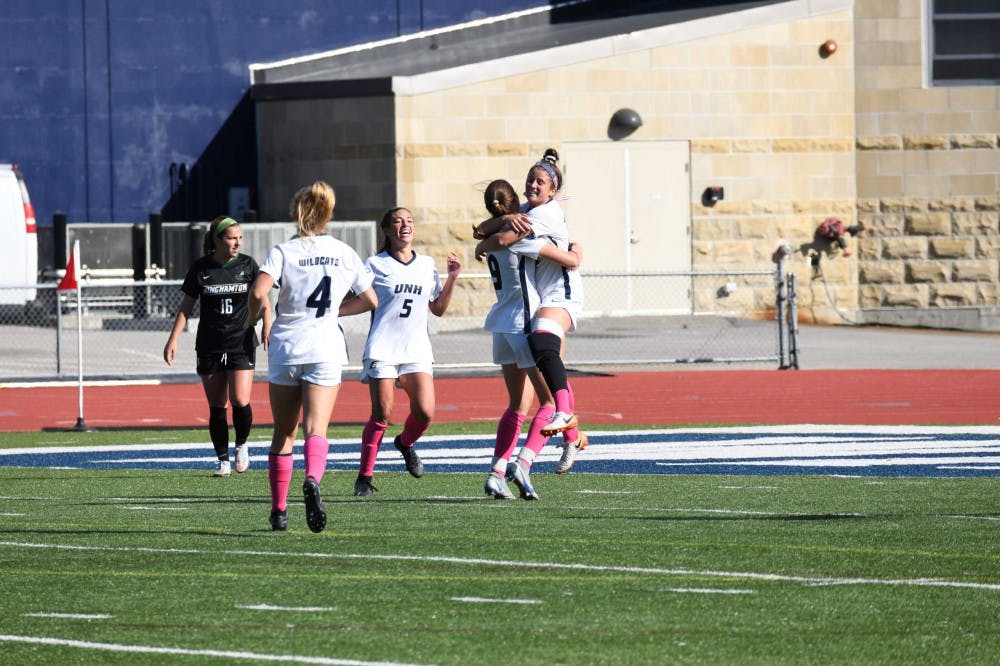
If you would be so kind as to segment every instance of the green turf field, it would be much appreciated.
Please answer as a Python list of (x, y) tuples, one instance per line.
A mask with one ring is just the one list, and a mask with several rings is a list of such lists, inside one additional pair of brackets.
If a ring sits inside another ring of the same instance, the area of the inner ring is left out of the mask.
[[(326, 531), (313, 535), (305, 526), (300, 494), (291, 493), (289, 533), (269, 532), (267, 478), (262, 468), (227, 479), (212, 479), (206, 471), (56, 470), (0, 467), (0, 650), (4, 664), (71, 663), (234, 663), (247, 661), (327, 664), (382, 663), (391, 664), (936, 663), (997, 664), (1000, 639), (1000, 479), (573, 475), (535, 475), (541, 502), (489, 500), (482, 493), (483, 475), (430, 473), (418, 481), (401, 472), (379, 474), (375, 498), (352, 497), (353, 473), (335, 472), (323, 481), (329, 521)], [(192, 441), (192, 432), (97, 433), (96, 440), (120, 443), (118, 438)], [(28, 433), (13, 446), (53, 442), (53, 437), (80, 440), (81, 434)], [(482, 433), (483, 425), (454, 428)]]

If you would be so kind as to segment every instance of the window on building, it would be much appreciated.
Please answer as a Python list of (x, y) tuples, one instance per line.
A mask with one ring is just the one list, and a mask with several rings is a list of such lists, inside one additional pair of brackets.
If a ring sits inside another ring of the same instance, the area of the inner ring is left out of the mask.
[(931, 8), (931, 44), (932, 84), (940, 86), (953, 85), (1000, 85), (1000, 0), (928, 0)]

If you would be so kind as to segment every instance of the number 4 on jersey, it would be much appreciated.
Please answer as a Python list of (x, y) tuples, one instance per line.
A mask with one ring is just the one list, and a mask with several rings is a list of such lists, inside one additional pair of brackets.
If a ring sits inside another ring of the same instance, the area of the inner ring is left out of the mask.
[(330, 292), (331, 276), (324, 276), (305, 303), (308, 307), (317, 309), (316, 316), (318, 318), (323, 317), (331, 306)]

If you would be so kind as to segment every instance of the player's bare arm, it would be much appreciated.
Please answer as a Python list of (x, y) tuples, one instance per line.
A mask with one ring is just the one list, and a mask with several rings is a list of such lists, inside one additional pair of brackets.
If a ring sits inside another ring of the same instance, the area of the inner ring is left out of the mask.
[(378, 304), (378, 300), (373, 288), (369, 287), (368, 289), (360, 294), (350, 297), (344, 299), (339, 308), (338, 316), (350, 316), (374, 310)]
[(457, 278), (460, 274), (462, 269), (462, 265), (457, 253), (454, 251), (450, 251), (447, 260), (447, 268), (448, 274), (437, 299), (430, 301), (428, 305), (430, 312), (436, 316), (440, 317), (444, 315), (449, 305)]

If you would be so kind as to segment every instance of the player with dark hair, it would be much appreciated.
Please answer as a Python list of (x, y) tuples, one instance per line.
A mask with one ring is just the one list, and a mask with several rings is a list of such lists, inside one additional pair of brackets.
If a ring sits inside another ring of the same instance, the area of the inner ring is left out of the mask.
[[(525, 280), (538, 293), (539, 305), (532, 318), (528, 337), (533, 356), (555, 401), (555, 410), (542, 432), (547, 435), (566, 432), (564, 453), (556, 468), (557, 473), (568, 472), (578, 451), (587, 446), (586, 436), (578, 431), (574, 400), (562, 358), (565, 334), (575, 328), (577, 315), (582, 311), (583, 289), (579, 273), (543, 257), (535, 256), (536, 261), (529, 263), (525, 272)], [(487, 220), (478, 226), (480, 236), (487, 237), (480, 249), (487, 251), (509, 245), (528, 234), (528, 238), (545, 238), (558, 249), (569, 250), (570, 244), (565, 219), (556, 197), (563, 184), (563, 177), (558, 165), (558, 152), (550, 147), (539, 161), (530, 166), (525, 183), (525, 204), (521, 206), (522, 222), (530, 223), (530, 231), (510, 227), (515, 215)], [(517, 483), (520, 476), (528, 483), (527, 473), (532, 458), (518, 456), (519, 465), (511, 468), (509, 477)]]
[[(515, 481), (522, 499), (538, 499), (527, 472), (515, 476), (518, 465), (509, 462), (518, 441), (524, 420), (536, 394), (539, 401), (539, 407), (531, 423), (527, 439), (518, 456), (528, 466), (549, 439), (542, 429), (550, 423), (555, 404), (533, 357), (527, 335), (530, 330), (531, 314), (538, 306), (538, 294), (524, 278), (533, 257), (541, 257), (569, 268), (577, 268), (582, 252), (575, 246), (572, 251), (560, 249), (543, 238), (523, 238), (501, 248), (495, 240), (485, 239), (477, 246), (476, 255), (480, 259), (489, 246), (487, 260), (497, 300), (487, 315), (485, 326), (493, 335), (493, 361), (501, 366), (508, 395), (508, 407), (499, 420), (491, 469), (485, 484), (485, 492), (499, 500), (513, 497), (506, 485), (505, 477)], [(512, 186), (506, 180), (495, 180), (489, 184), (484, 193), (484, 204), (494, 219), (504, 219), (519, 230), (517, 234), (524, 236), (530, 229), (518, 216), (519, 200)], [(478, 227), (473, 235), (482, 236)]]
[(367, 339), (362, 369), (362, 381), (369, 385), (372, 412), (362, 434), (360, 467), (354, 490), (355, 496), (369, 496), (377, 491), (372, 482), (376, 459), (392, 411), (396, 382), (407, 393), (410, 410), (401, 433), (394, 438), (394, 446), (403, 456), (407, 471), (415, 478), (423, 476), (423, 464), (413, 445), (426, 431), (434, 415), (433, 353), (428, 330), (428, 312), (440, 318), (447, 310), (462, 266), (457, 254), (451, 251), (447, 258), (447, 277), (443, 284), (433, 259), (414, 250), (412, 244), (415, 226), (411, 212), (402, 206), (388, 210), (383, 216), (380, 225), (385, 241), (379, 253), (367, 259), (366, 266), (374, 276), (373, 286), (378, 300)]
[[(229, 429), (227, 413), (231, 402), (235, 442), (235, 467), (238, 474), (247, 471), (250, 462), (246, 443), (252, 426), (251, 392), (258, 341), (248, 307), (249, 288), (257, 276), (259, 268), (254, 258), (239, 252), (243, 239), (240, 225), (227, 215), (214, 218), (205, 234), (203, 242), (203, 256), (197, 259), (188, 270), (181, 288), (183, 294), (170, 335), (163, 351), (164, 361), (171, 366), (175, 357), (180, 333), (187, 327), (196, 301), (200, 308), (200, 321), (196, 333), (197, 372), (200, 377), (209, 406), (209, 431), (217, 459), (213, 476), (229, 477), (232, 469), (229, 454)], [(270, 312), (262, 312), (265, 330), (270, 327)]]

